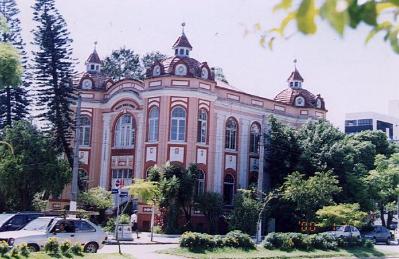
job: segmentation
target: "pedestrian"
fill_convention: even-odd
[[[138,223],[137,216],[137,210],[135,210],[131,216],[130,220],[131,222],[132,227],[132,231],[135,231],[136,233],[137,239],[139,239],[140,238],[138,232],[138,225],[137,221]]]

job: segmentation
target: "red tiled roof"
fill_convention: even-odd
[[[294,70],[296,71],[293,71],[287,80],[288,81],[299,81],[304,82],[304,80],[297,69]]]
[[[93,53],[91,53],[86,62],[89,63],[93,63],[102,64],[102,62],[98,55],[96,50],[94,50]]]
[[[316,107],[316,101],[317,97],[306,89],[298,88],[300,89],[287,88],[279,93],[274,99],[276,101],[284,103],[291,105],[294,105],[295,99],[297,96],[301,96],[305,98],[305,106],[303,107],[312,107],[312,108]]]
[[[176,41],[173,46],[172,48],[183,47],[190,48],[188,49],[192,50],[192,47],[184,33],[176,40]]]

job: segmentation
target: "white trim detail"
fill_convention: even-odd
[[[109,170],[109,165],[111,141],[110,131],[111,123],[111,117],[112,113],[103,113],[103,137],[101,163],[100,182],[100,186],[105,189],[109,189],[107,187],[107,182]]]

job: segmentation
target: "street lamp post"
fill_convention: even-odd
[[[81,102],[81,97],[79,93],[78,94],[78,98],[77,103],[75,129],[74,148],[73,158],[72,179],[71,194],[70,207],[70,211],[76,211],[77,209],[77,204],[78,184],[78,180],[79,160],[79,156],[80,134],[80,128],[81,120],[80,122]]]

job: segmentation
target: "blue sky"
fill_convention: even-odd
[[[262,48],[259,44],[259,35],[253,34],[245,35],[245,28],[252,29],[254,24],[261,23],[263,28],[270,28],[277,25],[282,16],[271,11],[277,0],[138,0],[59,0],[55,3],[66,20],[73,39],[74,57],[81,61],[77,68],[82,71],[84,62],[93,49],[93,42],[98,41],[97,49],[101,57],[108,55],[114,49],[125,46],[141,54],[147,52],[156,50],[172,55],[171,47],[181,31],[180,23],[186,22],[186,33],[193,47],[192,56],[200,61],[207,61],[209,65],[222,67],[227,78],[232,85],[250,93],[272,98],[287,86],[286,80],[293,68],[293,59],[298,58],[298,68],[305,80],[304,87],[314,93],[320,93],[325,99],[328,111],[328,119],[338,126],[342,126],[346,112],[371,111],[386,113],[389,100],[399,99],[398,82],[399,55],[395,54],[380,36],[367,45],[363,43],[368,31],[365,26],[355,31],[347,31],[343,40],[326,25],[320,26],[316,36],[306,37],[297,32],[287,40],[276,40],[274,50]],[[20,9],[25,41],[31,42],[30,32],[33,28],[32,11],[33,0],[17,0]]]

